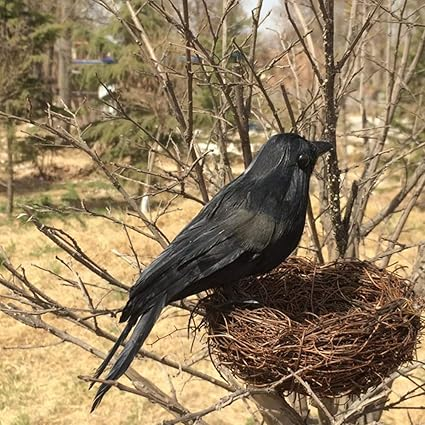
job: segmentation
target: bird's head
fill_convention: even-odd
[[[244,174],[243,180],[247,180],[251,183],[243,185],[248,193],[244,194],[250,209],[261,211],[268,215],[275,217],[280,224],[282,229],[295,228],[301,232],[304,224],[310,178],[315,164],[319,156],[333,148],[331,143],[322,141],[318,142],[311,142],[296,134],[290,133],[284,133],[273,136],[263,146],[254,160],[247,169]],[[286,220],[282,221],[282,210],[286,211]]]
[[[309,141],[302,137],[294,133],[284,133],[275,135],[269,139],[261,149],[253,162],[247,170],[251,174],[259,176],[270,175],[270,173],[282,174],[280,173],[295,175],[310,177],[318,157],[332,149],[332,144],[325,141]]]

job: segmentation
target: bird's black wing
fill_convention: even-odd
[[[235,280],[250,274],[250,260],[267,246],[272,238],[275,230],[275,220],[263,213],[257,213],[240,206],[231,213],[214,215],[204,214],[200,219],[196,219],[184,229],[166,250],[143,272],[130,292],[130,299],[123,312],[121,320],[124,321],[133,315],[139,316],[156,304],[157,300],[166,297],[167,302],[197,293],[203,290],[216,285],[214,278],[220,271],[227,269],[232,274],[228,278]],[[229,268],[234,263],[243,263],[239,269]]]

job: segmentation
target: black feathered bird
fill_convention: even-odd
[[[310,177],[318,156],[330,149],[332,144],[325,142],[310,142],[295,134],[288,133],[273,136],[261,149],[255,159],[243,174],[221,190],[179,234],[169,246],[143,271],[130,291],[128,301],[122,312],[120,322],[128,322],[109,353],[96,372],[95,377],[99,377],[130,332],[134,328],[130,338],[107,376],[106,380],[115,380],[124,374],[152,329],[162,310],[169,303],[217,286],[226,285],[248,276],[265,273],[279,264],[296,248],[304,228]],[[94,410],[110,387],[102,383],[94,399],[92,410]]]

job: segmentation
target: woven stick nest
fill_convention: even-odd
[[[378,268],[372,264],[355,260],[340,261],[322,266],[316,265],[306,259],[291,258],[271,272],[262,276],[244,279],[225,292],[219,289],[202,301],[205,312],[209,336],[208,341],[213,360],[225,365],[237,376],[246,382],[258,387],[279,383],[276,387],[280,392],[294,391],[305,393],[304,387],[295,378],[283,379],[294,372],[320,397],[331,397],[360,393],[380,383],[403,363],[413,360],[416,344],[422,327],[421,312],[409,282],[392,273]]]

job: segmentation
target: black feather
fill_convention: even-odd
[[[124,341],[133,327],[134,327],[134,320],[129,321],[124,329],[116,341],[114,345],[105,358],[92,377],[98,379],[103,372],[111,360],[113,356],[117,350]],[[96,382],[92,382],[89,387],[90,390]]]
[[[98,378],[134,326],[134,331],[107,376],[107,380],[115,380],[124,374],[157,320],[163,307],[171,302],[219,285],[227,285],[244,277],[269,271],[286,258],[296,247],[301,237],[305,221],[310,177],[318,156],[331,148],[328,142],[312,143],[295,134],[279,134],[271,138],[262,148],[255,159],[244,173],[220,191],[180,233],[170,245],[143,271],[130,291],[129,298],[119,321],[128,322],[121,335],[94,375]],[[96,408],[110,386],[102,383],[94,399],[92,410]]]
[[[165,298],[140,317],[129,340],[107,376],[106,380],[116,380],[124,374],[127,369],[146,339],[165,305]],[[93,412],[100,403],[106,392],[110,389],[109,385],[102,383],[97,392],[92,407],[91,412]],[[113,356],[115,345],[111,351]],[[103,361],[103,370],[106,365]]]

